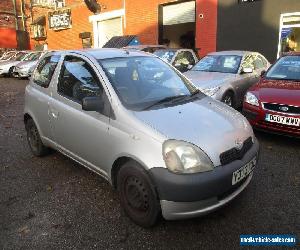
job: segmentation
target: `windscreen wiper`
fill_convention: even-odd
[[[148,110],[153,107],[161,104],[170,102],[176,100],[184,98],[188,96],[189,95],[177,95],[179,96],[174,96],[166,97],[153,103],[142,110]]]

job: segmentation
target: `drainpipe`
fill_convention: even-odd
[[[18,19],[16,7],[16,0],[12,0],[13,4],[13,8],[16,24],[16,30],[19,30],[18,23]]]
[[[23,0],[21,0],[20,3],[21,15],[22,21],[23,31],[26,31],[25,22],[24,14],[24,10],[23,6],[24,8],[24,4]]]

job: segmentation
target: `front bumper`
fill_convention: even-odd
[[[0,68],[0,75],[3,75],[8,74],[8,69],[4,68]]]
[[[13,76],[15,77],[22,78],[28,77],[30,76],[29,71],[29,69],[23,69],[15,68],[13,72]]]
[[[242,192],[249,183],[252,177],[252,173],[246,178],[240,182],[232,186],[232,176],[233,172],[250,162],[254,157],[258,157],[259,145],[256,138],[254,144],[241,160],[236,160],[226,165],[217,167],[212,171],[202,173],[188,174],[178,174],[172,173],[165,168],[153,168],[149,170],[155,183],[160,199],[163,217],[166,219],[175,219],[188,218],[206,214],[213,211],[229,202]]]
[[[247,118],[250,123],[255,129],[260,130],[267,132],[296,137],[300,137],[300,127],[292,126],[285,125],[277,123],[273,123],[266,121],[265,122],[266,113],[271,114],[283,116],[291,116],[296,118],[300,118],[300,116],[298,115],[292,115],[281,113],[275,111],[267,110],[263,109],[260,105],[260,107],[253,106],[246,103],[244,103],[243,110],[243,115]]]
[[[247,178],[245,182],[237,189],[232,193],[222,199],[219,199],[216,197],[211,198],[200,201],[190,202],[177,202],[162,200],[160,201],[162,210],[163,217],[168,220],[186,219],[205,215],[214,211],[227,204],[241,193],[248,185],[252,179],[253,173],[251,173]]]

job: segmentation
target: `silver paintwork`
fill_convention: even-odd
[[[248,73],[242,74],[242,69],[241,65],[237,73],[237,74],[214,72],[195,71],[191,70],[186,72],[183,74],[188,78],[201,90],[217,87],[221,88],[211,97],[217,100],[221,101],[225,93],[229,91],[233,92],[235,98],[236,104],[238,107],[242,105],[243,99],[246,92],[253,84],[257,83],[260,77],[261,71],[269,69],[270,63],[262,55],[256,52],[242,51],[223,51],[210,53],[207,55],[234,55],[241,56],[243,61],[247,55],[252,54],[259,55],[265,59],[267,63],[267,67],[259,69],[254,69],[252,73]]]
[[[219,154],[224,151],[233,148],[237,139],[244,140],[250,136],[254,137],[252,129],[247,120],[238,112],[222,103],[215,101],[211,97],[206,97],[194,102],[171,107],[139,112],[127,110],[122,104],[97,60],[106,58],[119,57],[142,56],[152,57],[152,55],[141,52],[135,52],[126,53],[122,50],[112,49],[100,49],[96,50],[54,52],[50,54],[58,54],[62,56],[55,71],[49,87],[43,88],[35,84],[32,79],[25,89],[25,113],[31,116],[36,124],[44,144],[59,151],[93,171],[99,174],[112,184],[112,167],[116,161],[122,157],[128,157],[136,161],[147,170],[157,167],[166,168],[162,154],[162,143],[168,139],[177,139],[193,143],[205,151],[216,167],[220,165]],[[88,62],[96,73],[107,95],[114,113],[114,118],[108,117],[96,112],[83,111],[80,104],[72,101],[58,94],[57,87],[59,72],[65,55],[73,55],[79,57]]]
[[[160,202],[162,209],[163,217],[168,220],[174,220],[192,218],[198,216],[202,216],[212,212],[227,204],[241,193],[248,185],[252,179],[253,173],[251,173],[247,178],[247,180],[236,190],[233,193],[221,200],[218,200],[217,197],[213,197],[206,200],[199,201],[195,202],[177,202],[162,200]]]

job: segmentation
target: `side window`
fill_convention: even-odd
[[[41,60],[36,69],[34,72],[33,78],[33,82],[42,87],[47,88],[49,88],[48,87],[50,83],[56,67],[60,59],[60,56],[58,55],[54,55],[50,56],[47,56]]]
[[[194,65],[195,63],[194,57],[193,56],[191,52],[187,51],[182,51],[178,53],[174,62],[174,65],[179,64],[190,65]]]
[[[255,62],[254,60],[255,69],[262,69],[266,67],[266,63],[264,59],[259,55],[255,55]]]
[[[255,69],[254,62],[255,59],[254,59],[253,55],[249,54],[245,56],[243,61],[242,64],[242,68],[252,68],[253,70]]]
[[[64,60],[59,80],[58,85],[58,93],[76,102],[81,103],[82,99],[86,97],[98,96],[102,98],[103,90],[102,85],[100,84],[97,76],[91,66],[85,61],[83,59],[71,56],[66,56],[65,60]]]

